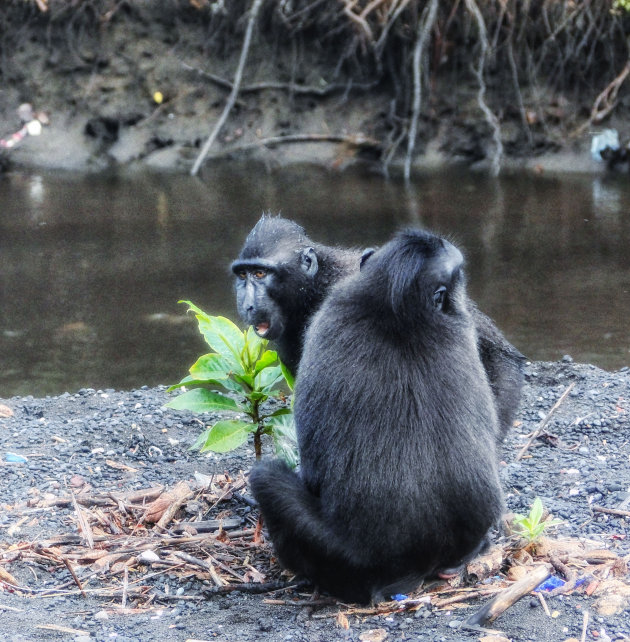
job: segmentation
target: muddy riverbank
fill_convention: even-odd
[[[207,167],[234,156],[258,159],[271,167],[296,162],[314,162],[338,171],[355,162],[371,164],[376,171],[399,172],[406,160],[410,127],[416,131],[410,162],[417,171],[456,163],[487,170],[499,155],[501,168],[525,167],[535,171],[601,172],[602,164],[592,160],[589,151],[592,135],[604,127],[617,127],[623,143],[630,130],[616,37],[605,39],[605,28],[615,34],[622,18],[605,9],[575,8],[576,16],[553,13],[572,3],[555,3],[549,15],[521,16],[534,38],[539,36],[544,44],[512,40],[511,31],[504,32],[512,16],[490,2],[482,4],[487,31],[494,29],[494,48],[484,64],[483,84],[474,73],[483,43],[468,11],[459,6],[435,15],[433,47],[423,49],[420,77],[413,78],[414,29],[423,23],[415,13],[402,12],[395,18],[395,2],[385,2],[390,12],[379,17],[371,10],[359,19],[353,11],[329,12],[306,5],[291,12],[286,3],[266,2],[258,16],[236,100],[209,153]],[[148,3],[93,0],[79,6],[42,2],[7,2],[0,11],[3,28],[0,103],[1,137],[6,141],[24,125],[17,109],[26,102],[47,116],[40,135],[29,135],[2,154],[3,167],[14,165],[99,171],[107,167],[145,165],[179,171],[190,170],[204,143],[223,112],[237,71],[247,24],[247,3],[173,2]],[[588,57],[579,75],[572,67],[570,41],[579,37],[588,19],[600,22],[590,36],[605,44],[598,70]],[[562,36],[566,49],[557,53],[558,71],[544,65]],[[617,79],[599,107],[607,113],[592,111],[598,93]],[[535,77],[524,72],[528,56],[537,63]],[[506,63],[511,45],[514,67]],[[363,18],[368,31],[356,31]],[[494,116],[483,113],[486,104]]]

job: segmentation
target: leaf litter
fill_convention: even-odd
[[[265,603],[324,611],[310,615],[314,618],[334,618],[339,627],[348,628],[353,620],[359,623],[371,616],[387,617],[400,612],[414,613],[427,608],[452,612],[476,609],[461,626],[491,634],[485,626],[551,575],[555,581],[548,587],[541,583],[536,593],[548,618],[555,615],[546,602],[557,595],[577,592],[592,600],[591,610],[602,615],[617,615],[630,606],[629,557],[618,556],[604,541],[570,537],[543,537],[529,543],[515,535],[504,537],[486,553],[469,563],[464,572],[452,579],[427,582],[415,593],[368,607],[346,604],[303,591],[309,585],[299,582],[277,564],[270,543],[265,539],[247,490],[246,476],[241,472],[237,475],[196,475],[195,481],[181,481],[169,488],[159,485],[129,492],[96,492],[77,475],[60,495],[35,493],[29,500],[7,508],[15,519],[14,535],[20,524],[36,521],[44,513],[66,508],[67,531],[41,540],[0,543],[0,590],[35,599],[82,594],[106,599],[117,612],[137,612],[175,601],[199,601],[235,591],[266,594]],[[165,574],[181,586],[173,590],[156,582]],[[381,639],[381,629],[374,629],[364,639]],[[192,590],[189,581],[197,580]]]

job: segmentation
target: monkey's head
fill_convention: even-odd
[[[238,259],[232,263],[231,269],[236,278],[235,283],[238,313],[243,320],[254,327],[257,334],[265,339],[276,340],[284,334],[288,326],[300,320],[305,310],[310,308],[315,286],[315,278],[319,269],[318,257],[303,229],[294,222],[278,217],[263,216],[249,234]]]
[[[399,233],[389,242],[378,250],[364,253],[361,263],[361,272],[367,274],[372,281],[376,295],[389,305],[395,316],[404,317],[407,322],[412,316],[440,313],[446,314],[453,313],[462,307],[465,283],[462,267],[464,260],[460,251],[448,241],[423,230],[408,230]]]

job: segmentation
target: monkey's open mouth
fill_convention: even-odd
[[[262,322],[255,325],[255,330],[257,334],[261,337],[263,337],[268,333],[269,329],[269,322]]]

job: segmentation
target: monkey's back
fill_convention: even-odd
[[[426,572],[456,563],[473,550],[502,512],[495,446],[498,425],[490,388],[476,349],[476,336],[467,312],[435,327],[425,320],[402,331],[390,321],[388,310],[367,289],[361,274],[351,277],[333,291],[315,317],[308,331],[296,390],[295,413],[301,459],[301,475],[308,489],[320,498],[322,517],[365,563],[378,557],[402,558],[401,564],[427,565]]]

